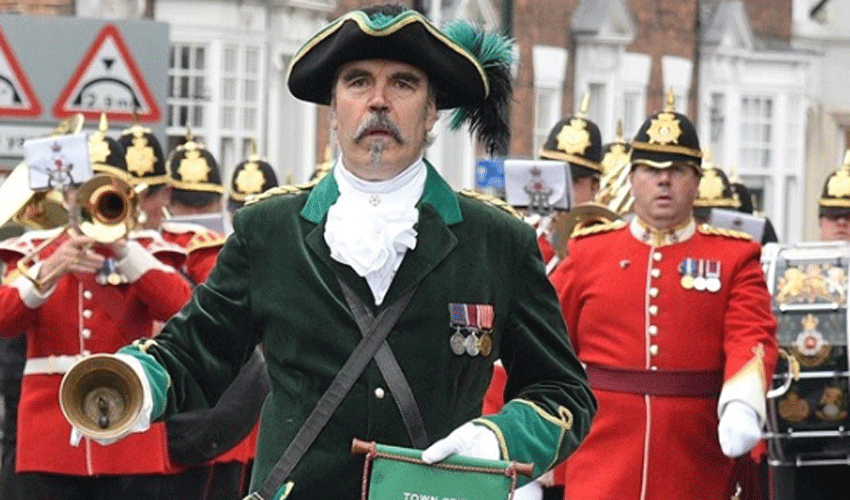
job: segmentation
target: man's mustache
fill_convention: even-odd
[[[388,117],[386,113],[380,112],[375,112],[368,117],[365,122],[360,125],[354,135],[354,142],[358,143],[369,133],[375,131],[382,131],[388,133],[397,143],[402,144],[406,143],[398,126]]]

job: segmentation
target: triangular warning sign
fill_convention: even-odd
[[[41,115],[41,107],[36,95],[33,91],[28,80],[1,29],[0,31],[0,116],[23,117],[32,117]]]
[[[117,28],[111,24],[106,24],[100,32],[52,109],[57,118],[65,118],[80,112],[89,120],[97,120],[103,112],[111,119],[128,121],[134,119],[134,113],[139,121],[159,121],[160,111],[130,52],[127,48]]]

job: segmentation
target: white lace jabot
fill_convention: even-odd
[[[407,250],[415,248],[417,235],[413,227],[418,219],[418,210],[415,206],[423,192],[427,172],[422,158],[393,178],[385,181],[365,181],[356,177],[338,160],[333,171],[334,178],[338,185],[340,196],[328,211],[324,237],[331,251],[332,258],[353,268],[358,275],[365,278],[371,289],[376,305],[380,305]]]

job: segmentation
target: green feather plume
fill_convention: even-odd
[[[510,129],[508,121],[508,114],[512,92],[511,66],[513,61],[513,40],[498,33],[484,31],[475,27],[468,22],[459,20],[449,23],[443,30],[444,34],[455,43],[469,51],[479,62],[487,77],[490,89],[488,96],[476,106],[459,107],[452,112],[450,126],[455,131],[465,123],[468,123],[471,130],[484,145],[488,154],[500,153],[504,154],[507,150],[510,139]]]

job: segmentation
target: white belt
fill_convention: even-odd
[[[44,374],[63,374],[70,370],[73,365],[83,357],[82,355],[63,355],[55,356],[51,355],[46,357],[34,358],[27,359],[23,371],[23,375]]]

